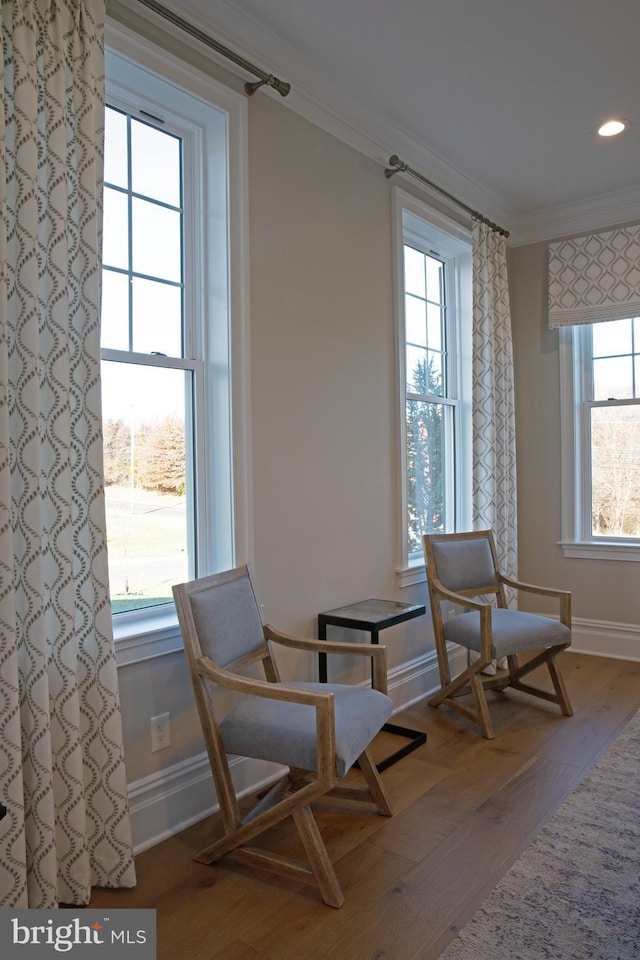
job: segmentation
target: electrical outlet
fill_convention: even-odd
[[[164,749],[169,746],[171,742],[170,729],[170,714],[168,712],[151,718],[151,746],[152,752]]]

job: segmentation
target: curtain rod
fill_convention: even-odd
[[[290,93],[291,85],[264,71],[187,21],[155,0],[137,0],[142,4],[193,37],[235,63],[246,71],[260,78],[258,82],[244,83],[245,92],[250,96],[264,85],[272,87],[284,97]]]
[[[407,173],[425,184],[430,188],[443,196],[450,201],[470,214],[472,218],[488,225],[491,229],[507,238],[509,237],[509,231],[496,224],[477,211],[473,209],[460,200],[437,185],[412,168],[406,163],[402,162],[397,155],[392,155],[389,160],[390,167],[385,169],[385,177],[390,178],[395,174],[401,172]]]

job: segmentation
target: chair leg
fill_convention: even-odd
[[[392,816],[393,812],[390,801],[383,782],[375,764],[372,759],[369,748],[367,748],[360,756],[358,761],[360,769],[363,774],[369,788],[373,801],[376,805],[379,813],[383,816]]]
[[[573,716],[573,709],[569,699],[564,680],[555,661],[555,657],[551,657],[548,662],[548,667],[553,685],[557,696],[557,700],[563,714],[568,717]]]
[[[293,817],[324,901],[327,905],[338,908],[344,904],[344,896],[313,815],[308,805],[296,808],[293,812]]]
[[[557,647],[547,648],[514,671],[510,671],[510,680],[509,685],[513,688],[558,705],[565,716],[573,716],[573,711],[563,679],[555,662],[555,658],[567,645]],[[523,683],[521,678],[541,666],[547,665],[554,689],[554,693]]]
[[[490,717],[483,684],[478,673],[474,673],[470,678],[470,684],[472,689],[477,710],[477,720],[486,739],[493,739],[495,735]]]
[[[488,739],[494,739],[494,734],[483,685],[479,675],[481,671],[486,665],[486,661],[478,660],[469,666],[445,686],[439,690],[428,700],[428,704],[433,707],[437,707],[443,703],[470,719],[481,727],[483,735]],[[473,693],[475,704],[475,709],[457,702],[454,698],[469,693]]]

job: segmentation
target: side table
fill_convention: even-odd
[[[403,603],[389,600],[371,599],[323,612],[318,615],[318,638],[326,642],[328,625],[365,631],[370,633],[372,644],[379,644],[379,634],[382,630],[425,614],[426,609],[425,605]],[[409,742],[385,758],[377,764],[377,769],[381,772],[426,742],[426,733],[420,731],[390,723],[385,723],[382,729],[386,732],[406,738]],[[327,654],[320,652],[318,656],[320,682],[327,683]]]

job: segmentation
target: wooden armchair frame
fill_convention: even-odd
[[[427,701],[436,708],[443,703],[478,723],[485,737],[490,740],[495,736],[489,712],[485,691],[489,689],[502,691],[510,687],[558,705],[565,716],[572,716],[573,712],[565,685],[555,660],[558,654],[570,645],[571,615],[571,592],[530,584],[507,576],[500,572],[492,531],[478,531],[455,534],[425,535],[423,541],[440,679],[440,690]],[[507,610],[505,587],[535,595],[548,597],[559,601],[559,621],[569,632],[565,642],[547,646],[541,641],[542,650],[521,665],[516,651],[507,656],[507,674],[483,678],[481,673],[496,657],[493,647],[493,612],[495,608],[491,601],[477,601],[474,597],[495,595],[498,610]],[[444,541],[478,540],[485,537],[489,546],[493,563],[492,578],[467,588],[450,589],[438,579],[434,544]],[[448,656],[445,623],[440,606],[443,601],[465,608],[465,612],[477,612],[479,616],[480,651],[478,659],[468,664],[467,668],[452,679]],[[522,678],[546,663],[555,692],[548,691],[524,682]],[[459,702],[456,698],[472,693],[476,709]],[[536,620],[548,620],[530,615],[534,628]]]
[[[319,651],[369,657],[373,663],[373,688],[387,694],[386,647],[356,643],[337,643],[293,637],[280,632],[267,625],[262,626],[263,640],[256,648],[222,667],[203,654],[191,604],[193,595],[233,580],[250,577],[248,568],[242,568],[176,586],[173,590],[196,700],[221,812],[224,836],[200,852],[195,859],[209,865],[228,854],[247,864],[317,886],[325,903],[336,908],[343,904],[344,897],[310,806],[312,802],[326,795],[373,803],[381,815],[392,816],[391,804],[367,745],[357,758],[364,782],[346,783],[336,774],[336,736],[333,692],[317,689],[305,689],[282,682],[272,650],[274,644],[315,653]],[[292,767],[258,801],[246,815],[241,816],[213,698],[214,685],[244,694],[271,700],[305,705],[315,710],[316,747],[317,763],[314,771]],[[290,816],[294,820],[308,859],[307,864],[248,844],[258,835]],[[253,663],[262,663],[266,679],[253,679],[239,674]]]

